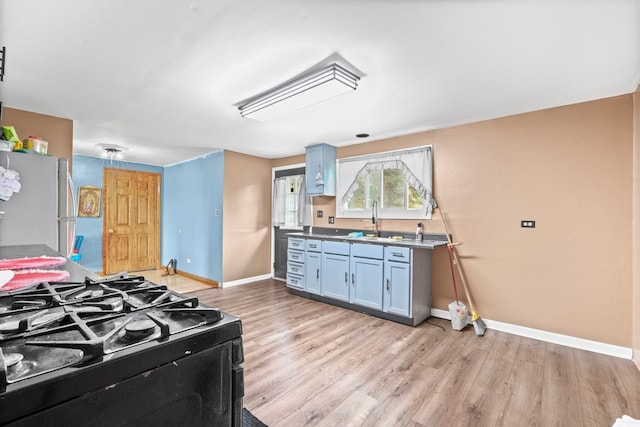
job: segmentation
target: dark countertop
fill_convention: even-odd
[[[0,259],[13,259],[20,258],[46,256],[57,257],[64,256],[44,244],[34,244],[31,245],[0,246]],[[70,274],[69,281],[78,282],[83,282],[87,276],[93,280],[101,280],[100,276],[76,263],[68,259],[65,264],[49,269],[67,270]]]
[[[391,238],[391,235],[402,235],[405,233],[400,233],[387,235],[383,235],[379,237],[366,237],[366,231],[364,237],[353,237],[347,236],[352,230],[338,230],[333,233],[329,233],[323,230],[315,232],[296,232],[286,233],[290,237],[297,237],[309,239],[329,240],[338,241],[343,241],[351,243],[363,243],[383,245],[405,246],[418,249],[434,249],[439,246],[445,246],[448,242],[445,234],[425,234],[422,241],[418,241],[411,237],[404,235],[402,240]]]

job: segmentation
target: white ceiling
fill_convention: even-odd
[[[125,160],[169,166],[222,148],[273,159],[303,153],[306,145],[323,142],[339,146],[363,142],[354,135],[366,131],[372,140],[628,93],[640,82],[640,0],[190,0],[0,0],[0,44],[7,47],[5,79],[0,84],[0,100],[6,106],[74,120],[74,154],[99,156],[98,142],[128,146]],[[236,103],[277,85],[334,54],[339,54],[365,74],[356,91],[264,123],[240,117]]]

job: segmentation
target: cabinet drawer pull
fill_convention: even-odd
[[[402,253],[396,252],[392,252],[392,255],[397,257],[404,258],[404,255]]]
[[[345,272],[345,283],[348,287],[348,274],[349,273]]]
[[[310,244],[309,247],[311,248],[315,248],[318,246],[315,244]]]
[[[386,288],[387,292],[389,290],[390,280],[391,279],[387,279],[386,284]]]
[[[316,278],[319,279],[319,271],[321,270],[317,269],[317,273]]]
[[[355,275],[356,274],[352,273],[352,283],[355,287]]]

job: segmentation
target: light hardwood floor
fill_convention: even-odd
[[[163,275],[164,269],[160,269],[156,270],[149,270],[130,272],[131,275],[141,275],[145,277],[145,279],[160,285],[165,285],[170,289],[180,293],[184,293],[206,289],[212,289],[212,286],[209,285],[178,274],[172,275]]]
[[[289,294],[283,282],[268,280],[229,288],[197,290],[189,293],[209,305],[218,307],[242,319],[245,360],[245,406],[269,426],[605,426],[611,426],[616,418],[624,414],[640,419],[640,372],[631,361],[547,343],[490,330],[482,337],[478,337],[471,326],[462,331],[453,331],[448,321],[432,318],[418,327],[410,327]]]

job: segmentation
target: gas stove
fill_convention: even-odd
[[[145,280],[143,276],[122,274],[103,280],[86,279],[81,282],[45,282],[12,292],[0,292],[0,425],[30,425],[43,421],[59,420],[59,425],[76,425],[66,415],[73,412],[78,420],[77,425],[121,425],[160,421],[164,424],[174,419],[180,424],[240,425],[243,389],[241,321],[231,315],[200,303],[197,298],[186,296]],[[210,372],[210,365],[224,366],[220,372]],[[181,401],[186,414],[178,415]],[[194,399],[193,393],[206,393]],[[207,371],[212,378],[202,378]]]

